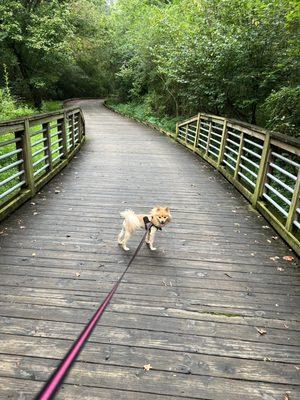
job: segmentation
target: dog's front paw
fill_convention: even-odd
[[[150,250],[153,251],[157,250],[157,248],[152,246],[149,246]]]
[[[123,246],[123,250],[128,251],[130,250],[128,247],[123,245],[122,248]]]

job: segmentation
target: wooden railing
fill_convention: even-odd
[[[83,115],[79,108],[71,108],[54,112],[6,122],[0,123],[0,220],[32,196],[65,166],[78,150],[85,139],[85,125]]]
[[[179,142],[205,159],[223,174],[251,203],[269,222],[297,253],[300,254],[300,207],[299,203],[300,185],[300,145],[299,140],[270,132],[259,127],[233,120],[201,113],[196,116],[177,125],[175,139]]]

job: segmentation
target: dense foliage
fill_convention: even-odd
[[[0,41],[1,63],[7,65],[13,93],[24,99],[31,100],[39,107],[43,98],[93,97],[110,95],[116,102],[138,104],[146,111],[160,117],[189,116],[201,111],[230,116],[295,135],[299,121],[299,45],[297,41],[299,33],[299,1],[292,0],[117,0],[109,8],[104,0],[3,0],[0,4]]]

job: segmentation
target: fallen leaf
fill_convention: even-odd
[[[23,226],[20,226],[20,229],[25,229],[27,227]]]
[[[270,229],[270,227],[266,225],[262,226],[263,229]]]
[[[147,364],[143,366],[143,367],[145,371],[149,371],[151,368],[152,370],[152,368],[151,364]]]
[[[294,257],[292,256],[285,256],[284,255],[283,260],[290,262],[294,260]]]
[[[32,256],[35,257],[36,255],[36,253],[32,253]]]
[[[275,261],[279,259],[281,257],[276,256],[274,257],[270,257],[270,260]]]
[[[81,274],[78,272],[75,273],[76,277],[80,277]]]
[[[273,241],[274,240],[278,240],[278,236],[272,236]]]
[[[268,332],[267,331],[263,329],[256,328],[257,332],[261,335],[263,336],[264,335]]]
[[[281,272],[285,271],[284,270],[284,268],[278,267],[277,266],[277,270]]]
[[[290,327],[288,325],[284,324],[284,328],[288,329]]]
[[[272,243],[272,241],[268,239],[267,240],[268,243]]]

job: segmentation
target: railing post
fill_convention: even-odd
[[[78,115],[78,138],[80,144],[82,137],[82,135],[83,127],[81,114],[79,110]]]
[[[189,124],[187,122],[186,126],[185,135],[184,141],[185,139],[185,145],[187,145],[187,137]]]
[[[62,139],[63,153],[63,157],[66,158],[68,157],[67,138],[67,115],[65,111],[64,114],[62,121],[62,133],[61,135]]]
[[[51,144],[50,127],[50,123],[48,122],[42,124],[43,133],[43,137],[46,139],[44,143],[46,144],[45,155],[45,156],[49,157],[46,160],[49,164],[48,170],[52,170],[53,166],[52,159]]]
[[[244,133],[245,132],[241,131],[240,142],[238,153],[236,164],[236,168],[235,169],[233,178],[236,179],[238,178],[238,173],[239,171],[241,158],[243,150],[244,140]]]
[[[227,136],[227,119],[224,119],[222,134],[220,146],[219,155],[217,164],[217,168],[219,168],[221,165],[223,161],[224,157],[225,148]]]
[[[177,141],[179,130],[179,124],[177,121],[176,125],[175,136],[174,137],[175,141]]]
[[[291,231],[293,226],[293,223],[297,208],[299,203],[300,189],[300,167],[298,170],[297,180],[295,184],[290,206],[288,216],[287,215],[286,227],[287,231]]]
[[[71,118],[71,133],[72,149],[76,148],[75,147],[75,143],[74,130],[74,113],[72,113]]]
[[[199,112],[198,115],[196,129],[194,144],[194,152],[197,148],[198,141],[200,129],[200,119],[201,117]]]
[[[29,120],[26,118],[24,122],[24,127],[23,144],[22,142],[23,150],[23,156],[24,164],[25,176],[26,184],[31,193],[34,194],[35,192],[35,187],[34,178],[33,167],[32,152],[30,134],[29,124]]]
[[[205,155],[208,155],[209,148],[211,136],[212,126],[212,121],[210,121],[210,123],[209,130],[207,138],[207,143],[205,153]]]
[[[263,189],[267,170],[269,155],[270,157],[270,135],[268,132],[265,134],[265,138],[261,157],[257,179],[252,202],[253,207],[256,207],[256,205],[258,201],[262,194]]]

